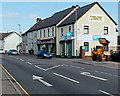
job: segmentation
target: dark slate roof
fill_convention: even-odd
[[[69,8],[62,11],[56,13],[51,16],[51,17],[44,19],[37,23],[32,26],[27,32],[35,31],[36,30],[47,27],[54,26],[55,25],[61,20],[75,8],[75,6],[73,6]]]
[[[83,16],[87,11],[88,13],[88,10],[92,8],[95,4],[99,4],[97,5],[102,9],[113,22],[117,25],[115,21],[108,15],[110,14],[107,14],[107,12],[102,8],[98,2],[94,2],[94,3],[81,7],[77,9],[78,10],[72,13],[74,14],[72,14],[60,24],[59,23],[59,27],[62,26],[72,24],[76,22],[76,20],[77,20]],[[76,15],[77,13],[77,17]]]
[[[0,33],[0,40],[2,40],[10,34],[11,33]]]
[[[17,32],[10,32],[8,33],[0,33],[0,40],[4,40],[4,38],[13,33],[15,33],[20,36]]]

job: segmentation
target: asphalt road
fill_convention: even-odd
[[[37,59],[37,58],[33,56],[29,56],[25,55],[26,56],[16,55],[3,55],[1,59],[2,59],[2,64],[23,87],[30,95],[35,94],[53,94],[56,96],[56,94],[66,94],[65,96],[69,96],[67,94],[72,94],[76,95],[83,94],[93,94],[105,96],[118,96],[119,88],[118,84],[119,85],[118,81],[120,77],[117,69],[107,68],[99,66],[94,66],[87,64],[82,63],[78,63],[72,62],[73,61],[67,59],[65,60],[57,58],[49,59]]]

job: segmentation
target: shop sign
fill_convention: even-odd
[[[55,43],[54,40],[39,40],[38,39],[37,44],[46,44]]]
[[[102,19],[104,19],[102,15],[91,15],[89,17],[91,22],[92,21],[99,21],[100,22],[104,20]]]
[[[71,39],[71,36],[63,36],[59,39],[62,40],[67,40]]]
[[[86,50],[86,46],[82,46],[82,50]]]
[[[67,36],[73,36],[73,32],[67,32]]]
[[[100,37],[101,39],[101,35],[93,35],[93,39],[94,41],[98,41],[99,39]]]

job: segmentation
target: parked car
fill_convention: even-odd
[[[8,53],[8,55],[18,55],[18,51],[16,50],[9,50]]]
[[[113,52],[110,57],[110,60],[120,62],[120,51],[113,51]]]
[[[5,51],[2,49],[0,49],[0,54],[5,54]]]
[[[40,50],[42,51],[38,51],[37,58],[41,57],[42,58],[47,58],[51,59],[52,57],[52,55],[51,54],[46,52],[45,50]]]

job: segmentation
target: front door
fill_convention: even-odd
[[[71,58],[72,56],[72,41],[68,41],[67,44],[68,45],[67,48],[67,52],[68,58]]]
[[[65,57],[65,42],[62,42],[61,44],[62,48],[61,52],[62,50],[62,52],[61,56],[64,57]]]

